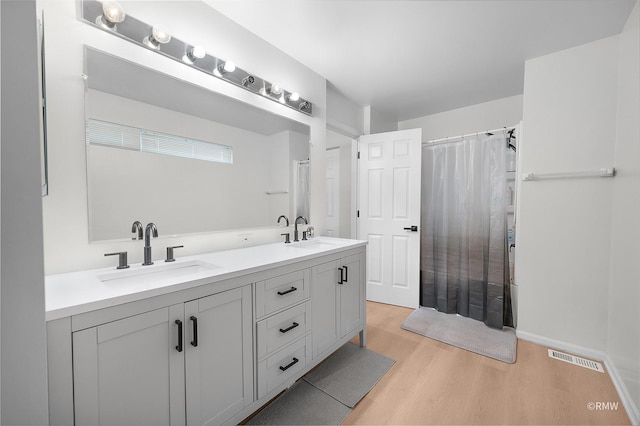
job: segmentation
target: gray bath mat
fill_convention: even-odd
[[[244,424],[251,425],[339,425],[349,413],[351,409],[303,380],[299,380],[290,388]]]
[[[353,408],[373,387],[391,367],[395,362],[394,360],[349,342],[336,351],[314,369],[304,376],[303,380],[314,386],[349,407]]]
[[[517,338],[513,328],[506,327],[502,330],[490,328],[481,322],[454,314],[447,314],[439,312],[432,308],[420,307],[412,313],[401,324],[402,328],[451,345],[508,363],[514,363],[516,359]]]

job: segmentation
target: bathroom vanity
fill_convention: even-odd
[[[359,333],[361,346],[365,344],[365,241],[318,237],[306,241],[290,244],[278,243],[186,257],[169,264],[161,260],[150,266],[134,265],[127,269],[103,269],[70,273],[46,277],[50,424],[176,424],[236,424],[258,409],[349,340]]]

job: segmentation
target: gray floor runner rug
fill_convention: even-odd
[[[304,380],[349,407],[353,408],[373,387],[396,361],[375,352],[351,343],[347,343],[330,356],[313,370],[303,377]]]
[[[444,314],[432,308],[420,307],[412,313],[401,324],[402,328],[433,339],[507,363],[515,363],[517,339],[514,328],[506,327],[501,330],[490,328],[481,322],[454,314]]]
[[[349,413],[351,409],[303,380],[299,380],[290,388],[244,424],[251,425],[339,425]]]
[[[252,425],[339,425],[354,407],[376,384],[395,362],[389,358],[351,343],[347,343],[339,349],[253,417],[245,423]]]

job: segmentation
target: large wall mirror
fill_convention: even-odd
[[[308,181],[310,128],[306,125],[277,115],[159,72],[85,46],[85,73],[86,77],[85,108],[89,222],[89,237],[91,241],[126,239],[131,237],[131,225],[136,220],[156,223],[161,236],[269,227],[274,226],[279,215],[286,214],[293,220],[297,215],[309,215]]]

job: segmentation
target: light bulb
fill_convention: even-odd
[[[117,23],[123,22],[126,16],[126,15],[122,7],[118,2],[114,1],[105,1],[102,5],[103,14],[96,18],[96,24],[108,29],[115,29]]]
[[[232,61],[226,61],[223,68],[225,72],[231,73],[235,71],[236,67],[234,62]]]
[[[165,26],[159,25],[152,28],[152,34],[144,38],[143,44],[148,47],[155,50],[159,50],[160,44],[164,44],[168,43],[171,39],[171,34]]]
[[[272,84],[269,90],[269,93],[275,95],[280,95],[282,92],[282,88],[276,84]]]
[[[159,26],[154,26],[152,29],[152,36],[157,42],[161,44],[165,44],[169,42],[171,39],[171,34],[166,27],[165,27],[161,25],[157,25]]]
[[[236,67],[234,62],[232,61],[225,61],[227,62],[220,63],[214,70],[214,75],[220,77],[225,74],[228,73],[232,73],[235,71]]]
[[[191,47],[183,57],[183,60],[185,63],[192,64],[198,59],[202,59],[206,56],[206,52],[204,48],[201,46],[196,46],[198,45]]]
[[[294,102],[298,101],[300,98],[299,94],[297,92],[293,92],[289,95],[288,99],[289,101]]]

